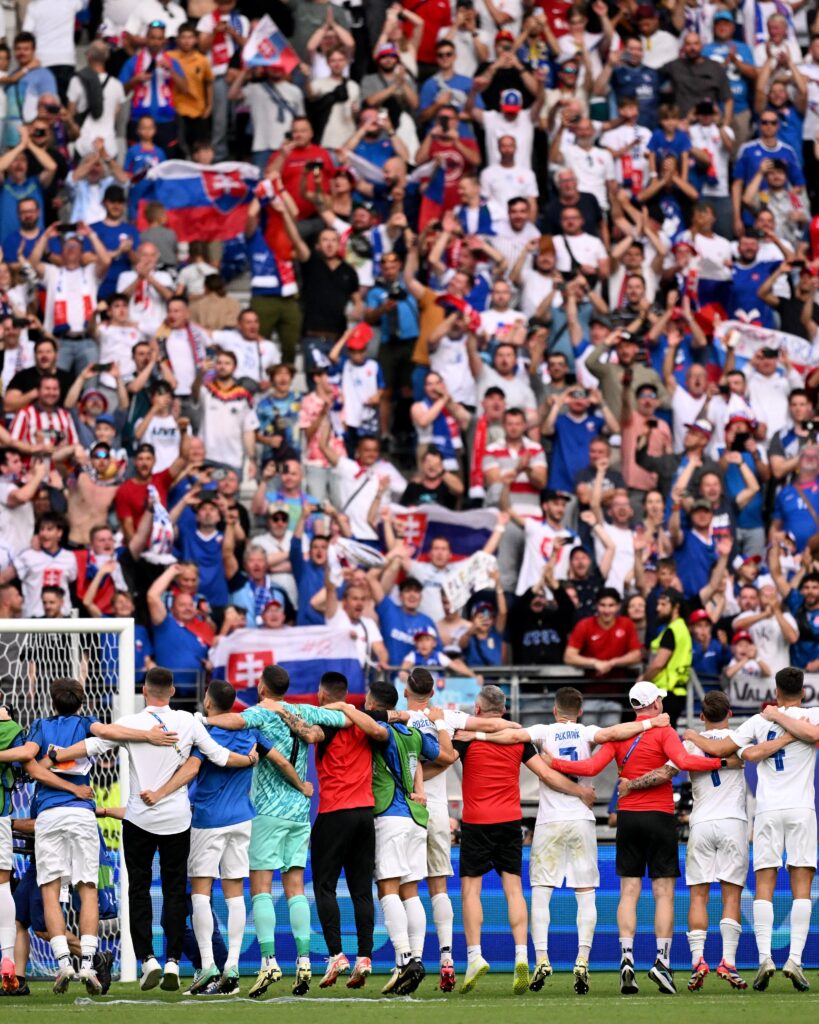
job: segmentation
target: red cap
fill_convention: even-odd
[[[373,329],[369,324],[362,322],[357,325],[351,332],[348,337],[345,344],[350,351],[360,351],[366,349],[373,336]]]
[[[752,637],[750,633],[746,630],[740,630],[733,635],[731,643],[735,644],[743,640],[752,641]]]
[[[707,611],[701,608],[694,611],[689,617],[689,625],[692,625],[698,622],[707,620],[710,621],[710,617]]]

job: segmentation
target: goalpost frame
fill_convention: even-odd
[[[119,635],[118,654],[118,688],[116,693],[119,716],[130,715],[136,711],[135,660],[135,625],[133,619],[113,618],[85,619],[72,618],[53,619],[0,619],[0,634],[29,633],[98,634],[111,633]],[[135,981],[137,976],[136,960],[131,940],[127,871],[120,847],[119,868],[120,889],[119,898],[121,982]],[[129,779],[128,756],[124,748],[119,750],[119,781],[123,804],[127,803],[129,795]]]

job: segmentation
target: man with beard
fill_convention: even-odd
[[[685,705],[688,682],[693,657],[691,636],[683,614],[683,598],[681,593],[673,588],[668,588],[657,599],[656,618],[663,628],[651,642],[650,647],[652,654],[649,664],[643,671],[642,678],[654,682],[659,688],[668,691],[664,701],[664,708],[671,720],[672,727],[676,728],[676,722]]]

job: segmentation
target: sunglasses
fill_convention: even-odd
[[[268,516],[271,521],[281,521],[285,522],[289,520],[289,515],[282,513],[276,513]]]
[[[772,118],[764,118],[760,120],[760,124],[765,125],[778,125],[778,119]]]

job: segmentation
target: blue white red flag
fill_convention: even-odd
[[[485,508],[457,512],[435,504],[426,504],[416,507],[408,508],[396,505],[392,506],[393,518],[398,524],[403,540],[414,549],[413,557],[424,561],[433,539],[443,537],[449,542],[455,560],[466,558],[481,550],[488,540],[497,521],[497,509]]]
[[[259,176],[259,169],[248,163],[226,162],[210,165],[204,165],[189,161],[171,160],[152,167],[147,174],[149,185],[141,205],[150,200],[160,201],[168,212],[168,225],[182,242],[198,240],[208,241],[232,239],[243,232],[246,221],[246,208],[252,198],[253,190]]]
[[[341,672],[347,677],[350,693],[364,693],[364,672],[358,659],[356,642],[347,631],[327,626],[300,626],[271,631],[251,628],[237,630],[218,642],[211,655],[215,678],[227,679],[237,690],[237,699],[246,705],[257,704],[256,685],[263,670],[267,665],[277,664],[286,669],[290,677],[289,699],[315,694],[321,675],[327,671]]]
[[[266,14],[258,22],[243,48],[242,57],[244,65],[252,67],[267,67],[274,66],[281,67],[287,75],[299,65],[299,58],[271,17]]]

